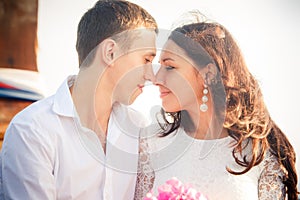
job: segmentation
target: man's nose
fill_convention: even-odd
[[[148,81],[150,81],[154,83],[155,79],[155,76],[152,68],[152,64],[147,64],[145,67],[144,79]]]
[[[153,81],[154,85],[163,85],[164,83],[164,74],[162,70],[162,67],[160,66],[154,77],[154,83]]]

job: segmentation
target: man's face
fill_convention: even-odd
[[[113,92],[113,100],[124,104],[128,105],[132,104],[137,97],[141,94],[146,80],[150,80],[154,77],[152,69],[152,61],[156,54],[156,34],[153,30],[141,29],[138,34],[134,41],[130,43],[130,47],[124,50],[115,61],[113,65],[113,74],[115,85]]]

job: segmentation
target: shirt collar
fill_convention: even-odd
[[[76,75],[71,75],[73,76],[70,76],[66,79],[65,80],[58,89],[54,97],[53,111],[59,115],[65,116],[68,117],[75,117],[75,109],[72,97],[69,88],[73,85],[76,78]]]

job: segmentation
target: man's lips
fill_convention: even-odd
[[[144,87],[144,84],[138,84],[137,86],[141,91]]]

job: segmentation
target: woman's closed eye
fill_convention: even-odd
[[[172,70],[176,67],[171,66],[167,66],[164,68],[168,71]]]

